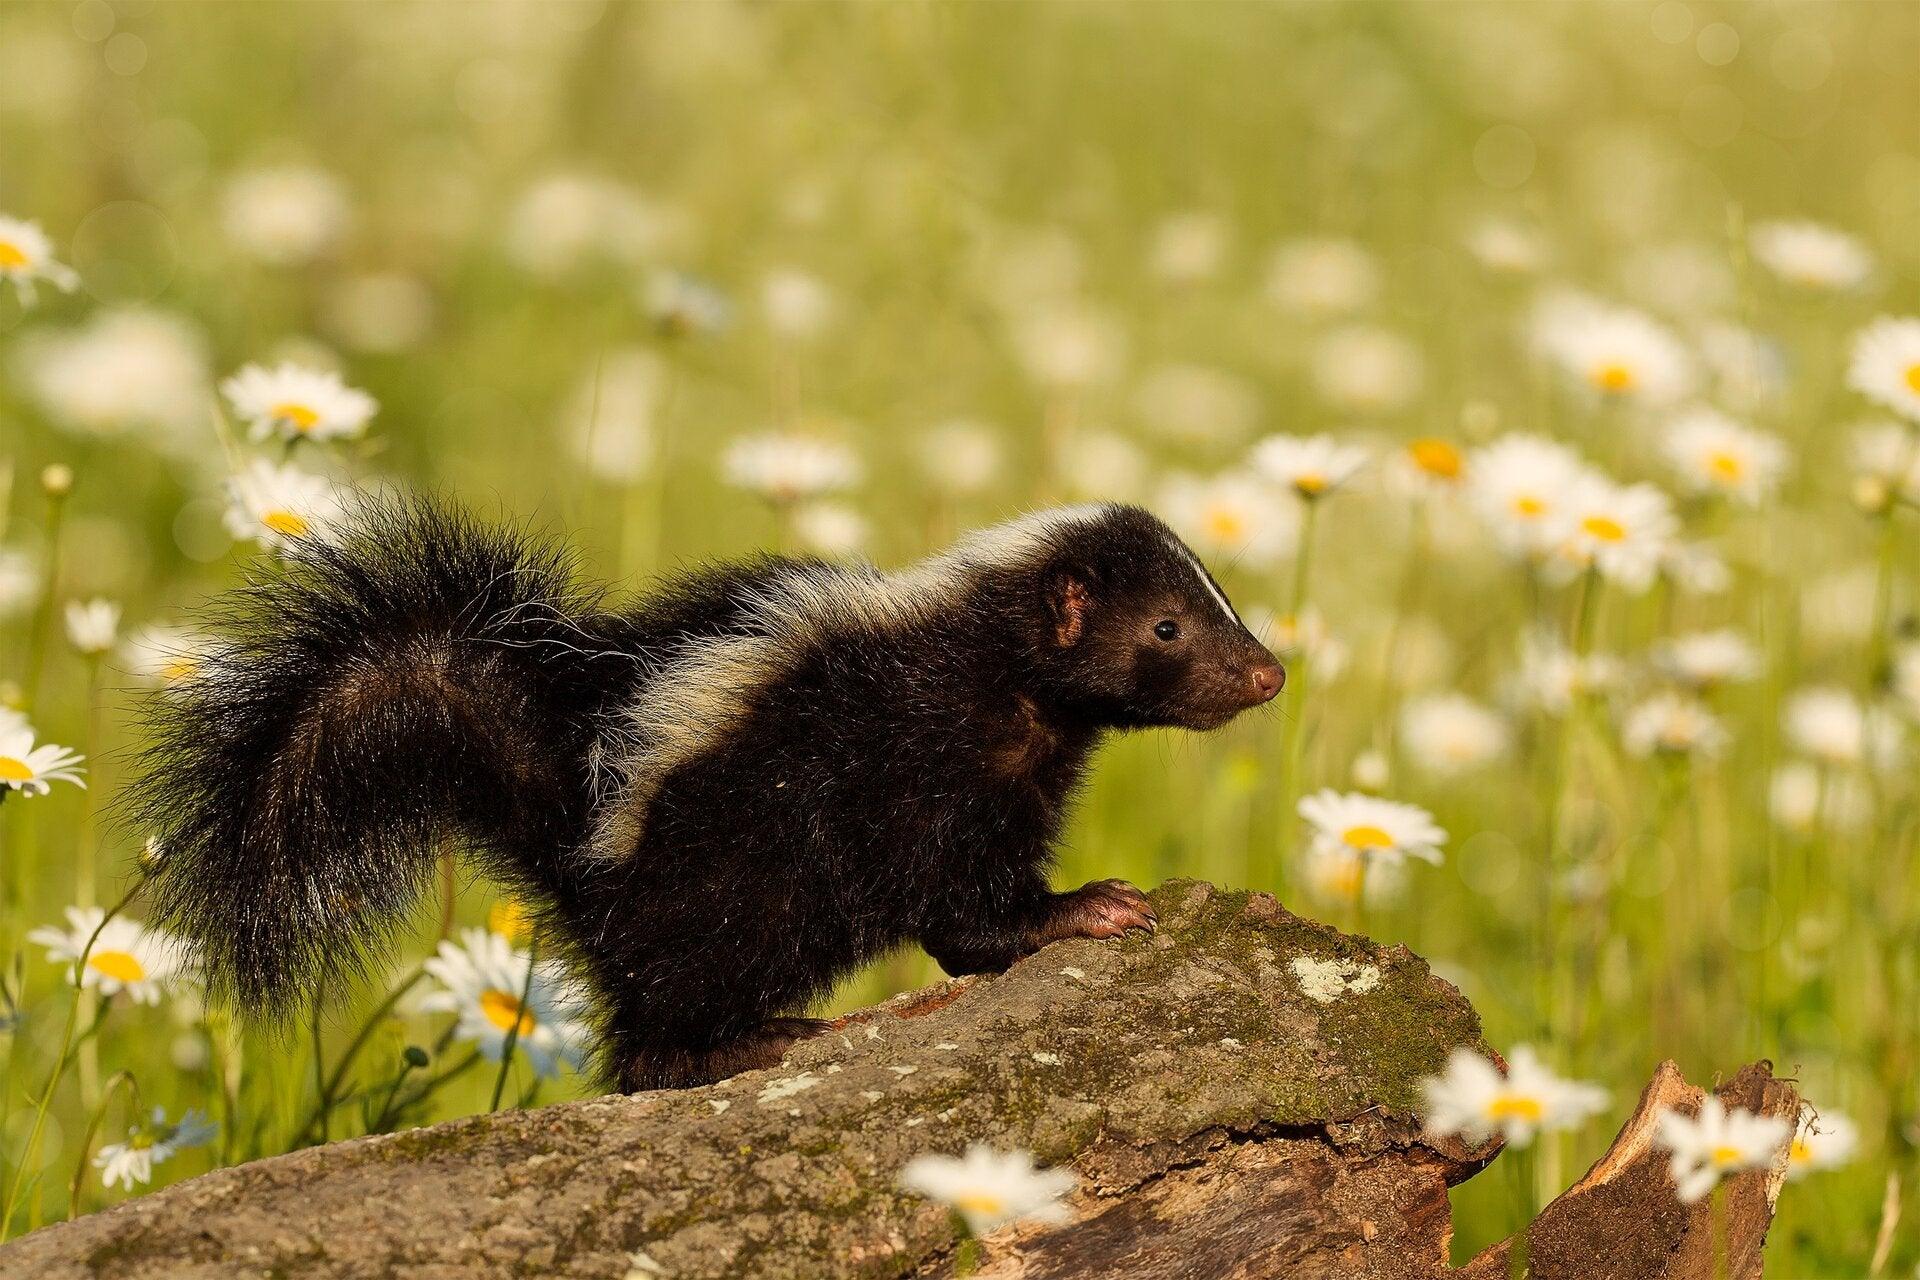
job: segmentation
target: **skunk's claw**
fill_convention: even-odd
[[[1089,883],[1078,890],[1059,896],[1053,917],[1043,931],[1047,940],[1080,937],[1103,939],[1118,937],[1134,928],[1152,933],[1157,925],[1157,915],[1151,903],[1139,889],[1124,880],[1110,879]]]

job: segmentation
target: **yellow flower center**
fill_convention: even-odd
[[[1542,1119],[1544,1109],[1539,1099],[1527,1096],[1503,1094],[1490,1101],[1486,1108],[1486,1117],[1493,1120],[1523,1120],[1536,1123]]]
[[[1904,380],[1908,388],[1916,394],[1920,394],[1920,361],[1908,366],[1904,372]]]
[[[515,899],[503,898],[492,905],[488,914],[487,923],[490,931],[516,943],[524,938],[529,932],[529,917],[523,905]]]
[[[295,402],[283,402],[272,407],[270,414],[273,420],[287,423],[299,432],[306,432],[316,426],[319,420],[319,414],[308,406]]]
[[[1539,517],[1545,514],[1548,508],[1545,501],[1533,495],[1520,495],[1513,500],[1513,510],[1521,517],[1530,519]]]
[[[275,509],[267,512],[261,517],[262,523],[268,529],[283,536],[295,538],[305,536],[310,530],[309,522],[297,513],[283,509]]]
[[[1715,451],[1707,456],[1706,463],[1709,471],[1718,478],[1728,482],[1736,482],[1742,478],[1745,470],[1744,460],[1735,454],[1724,451]]]
[[[1204,524],[1207,532],[1214,540],[1229,543],[1243,540],[1247,532],[1247,520],[1242,512],[1225,508],[1214,508],[1205,513]]]
[[[0,756],[0,783],[16,783],[30,781],[34,776],[34,771],[21,759],[14,757]]]
[[[1745,1153],[1739,1148],[1729,1145],[1722,1145],[1714,1148],[1711,1154],[1712,1163],[1718,1168],[1729,1168],[1743,1163]]]
[[[972,1191],[955,1196],[951,1202],[956,1209],[979,1217],[992,1218],[1003,1215],[1005,1208],[1005,1202],[1002,1198],[983,1191]]]
[[[89,954],[88,967],[108,978],[125,983],[144,981],[147,976],[146,968],[137,957],[127,951],[111,950],[95,950]]]
[[[1387,848],[1394,846],[1394,841],[1390,834],[1379,827],[1370,825],[1357,825],[1348,828],[1342,835],[1343,842],[1350,847],[1361,850]]]
[[[26,254],[17,244],[4,240],[0,240],[0,270],[14,270],[24,268],[30,264]]]
[[[1798,1164],[1810,1161],[1813,1154],[1811,1146],[1803,1138],[1797,1137],[1790,1144],[1789,1156],[1792,1163]]]
[[[1600,363],[1592,370],[1591,379],[1594,386],[1603,392],[1617,394],[1632,390],[1636,380],[1634,372],[1629,366],[1617,360]]]
[[[160,678],[166,683],[175,683],[191,679],[198,672],[198,664],[195,659],[182,655],[175,655],[164,660],[159,671]]]
[[[517,1027],[517,1034],[522,1037],[530,1036],[536,1025],[533,1016],[522,1008],[516,996],[498,989],[490,988],[481,993],[480,1004],[483,1014],[498,1029],[505,1032]]]
[[[1323,473],[1313,472],[1306,472],[1295,477],[1294,484],[1297,490],[1306,495],[1311,496],[1320,494],[1328,488],[1329,480]]]
[[[1414,440],[1409,447],[1409,454],[1416,465],[1428,474],[1447,480],[1457,479],[1463,470],[1463,458],[1457,447],[1443,439],[1430,437]]]
[[[1621,542],[1627,537],[1627,530],[1621,523],[1609,517],[1601,515],[1591,515],[1582,520],[1581,527],[1584,532],[1596,539],[1608,542]]]

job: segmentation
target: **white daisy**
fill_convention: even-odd
[[[582,267],[600,263],[635,264],[655,255],[680,234],[682,219],[675,210],[653,204],[635,190],[595,173],[557,172],[542,176],[527,187],[509,212],[505,223],[504,248],[521,268],[554,280]]]
[[[1510,219],[1490,218],[1477,223],[1467,234],[1464,241],[1469,252],[1489,271],[1513,275],[1525,275],[1539,270],[1548,258],[1548,246],[1542,234],[1531,226]]]
[[[1259,393],[1248,381],[1220,369],[1188,363],[1171,363],[1157,366],[1143,376],[1132,397],[1132,407],[1142,425],[1157,435],[1180,441],[1197,442],[1237,442],[1245,438],[1258,422],[1261,410]]]
[[[38,600],[40,588],[40,574],[37,559],[25,551],[0,546],[0,620],[10,619],[26,612]]]
[[[67,907],[68,929],[43,926],[29,933],[28,940],[47,948],[50,962],[72,965],[86,952],[86,963],[79,974],[80,984],[110,997],[124,990],[135,1003],[155,1005],[180,973],[184,958],[180,944],[168,935],[119,915],[101,925],[106,913],[97,907]],[[97,929],[99,935],[89,951],[87,947]]]
[[[1148,475],[1149,462],[1142,450],[1124,435],[1111,431],[1083,431],[1069,432],[1054,448],[1055,471],[1075,496],[1090,499],[1121,501],[1133,499],[1141,493]]]
[[[1864,764],[1885,765],[1897,755],[1900,742],[1899,726],[1882,711],[1866,709],[1850,691],[1832,686],[1821,686],[1798,690],[1787,699],[1781,718],[1788,740],[1798,751],[1827,765],[1854,766]]]
[[[344,232],[351,212],[347,196],[339,181],[322,169],[304,165],[281,165],[250,170],[237,175],[228,182],[222,201],[222,223],[227,234],[248,256],[274,265],[292,265],[311,260],[330,248]]]
[[[1627,713],[1622,728],[1623,743],[1632,755],[1647,757],[1655,754],[1716,756],[1729,740],[1729,733],[1719,719],[1693,694],[1665,690],[1652,695],[1635,706]]]
[[[1743,1170],[1768,1167],[1781,1155],[1790,1135],[1790,1127],[1785,1119],[1758,1115],[1740,1108],[1728,1109],[1717,1096],[1708,1095],[1696,1116],[1688,1117],[1670,1108],[1662,1108],[1656,1115],[1656,1142],[1671,1152],[1670,1172],[1681,1202],[1692,1204],[1706,1196],[1723,1177]]]
[[[999,473],[1003,452],[999,435],[987,425],[957,418],[929,428],[920,440],[918,457],[922,473],[937,487],[956,494],[975,494],[989,487]]]
[[[1315,345],[1312,358],[1312,378],[1316,389],[1325,403],[1342,412],[1357,414],[1391,413],[1405,408],[1419,395],[1425,376],[1425,363],[1420,348],[1409,339],[1390,330],[1370,325],[1349,325],[1325,334]]]
[[[1368,452],[1359,446],[1343,443],[1331,435],[1322,433],[1311,436],[1276,435],[1265,438],[1254,446],[1250,458],[1253,468],[1270,481],[1290,488],[1302,498],[1313,500],[1332,492],[1355,476],[1368,461]]]
[[[0,281],[11,283],[23,306],[32,306],[36,298],[36,281],[43,280],[63,291],[71,291],[78,283],[78,274],[54,259],[50,241],[37,223],[0,215]]]
[[[267,548],[281,548],[308,537],[326,538],[345,512],[345,502],[338,488],[329,480],[294,466],[257,459],[227,482],[229,501],[224,517],[227,529],[236,538],[251,539]]]
[[[107,600],[98,598],[85,602],[69,601],[64,608],[65,629],[69,642],[76,651],[86,656],[97,656],[111,649],[115,642],[121,614],[120,605]]]
[[[1209,278],[1217,272],[1226,254],[1230,237],[1228,225],[1217,215],[1203,211],[1187,211],[1166,216],[1155,228],[1148,255],[1149,266],[1155,276],[1172,284],[1188,284]]]
[[[1125,353],[1125,334],[1117,320],[1105,313],[1074,305],[1055,304],[1017,319],[1013,334],[1016,353],[1030,376],[1042,386],[1067,389],[1110,383],[1121,371]]]
[[[122,307],[100,311],[72,329],[23,336],[19,351],[23,382],[57,428],[80,434],[105,437],[143,431],[153,443],[180,448],[197,447],[205,437],[207,361],[204,336],[193,325],[173,314],[143,308]]]
[[[1763,669],[1760,657],[1751,641],[1737,631],[1721,629],[1679,635],[1663,641],[1655,650],[1654,662],[1671,679],[1699,688],[1752,680]]]
[[[1659,574],[1682,593],[1694,595],[1713,595],[1725,592],[1732,583],[1732,571],[1722,556],[1713,548],[1703,543],[1674,540],[1667,543],[1659,555]]]
[[[959,1213],[974,1236],[984,1236],[1002,1225],[1022,1220],[1056,1224],[1072,1220],[1072,1210],[1064,1203],[1079,1181],[1069,1169],[1037,1169],[1030,1154],[1023,1151],[997,1152],[982,1144],[972,1144],[960,1158],[933,1154],[916,1155],[902,1170],[898,1179],[904,1189],[947,1206]]]
[[[1400,714],[1401,745],[1416,765],[1430,773],[1445,776],[1479,768],[1503,756],[1511,745],[1511,732],[1503,717],[1458,692],[1419,697],[1407,703]]]
[[[1578,698],[1608,693],[1619,684],[1623,674],[1622,662],[1611,654],[1593,653],[1582,656],[1552,637],[1530,634],[1523,642],[1518,683],[1524,700],[1549,715],[1559,716],[1569,710]]]
[[[1848,374],[1848,386],[1912,421],[1920,421],[1920,317],[1880,317],[1855,336]]]
[[[1353,785],[1366,792],[1378,792],[1386,788],[1390,780],[1390,763],[1386,754],[1378,749],[1370,748],[1357,753],[1348,771]]]
[[[855,509],[842,503],[825,501],[805,503],[795,509],[792,519],[794,533],[805,548],[815,554],[831,558],[842,558],[854,555],[865,545],[870,535],[870,528],[866,519]]]
[[[1789,450],[1778,438],[1751,428],[1709,408],[1697,408],[1681,416],[1670,428],[1663,447],[1685,486],[1694,492],[1724,494],[1753,506],[1773,493],[1789,465]]]
[[[1895,498],[1920,505],[1920,431],[1895,421],[1879,421],[1860,424],[1851,436],[1851,455],[1856,474],[1856,492],[1866,486],[1865,506],[1876,510]]]
[[[529,987],[529,956],[496,933],[472,928],[462,930],[460,942],[441,941],[436,955],[423,966],[440,987],[419,1002],[423,1012],[451,1012],[458,1016],[456,1036],[476,1044],[484,1059],[500,1061],[508,1035],[517,1025],[516,1045],[538,1076],[556,1075],[561,1061],[577,1062],[588,1033],[577,998],[559,966],[547,961],[535,967]]]
[[[130,1127],[126,1142],[103,1145],[92,1161],[94,1167],[101,1170],[103,1184],[109,1187],[119,1184],[128,1190],[151,1181],[153,1168],[181,1151],[205,1145],[217,1134],[217,1126],[208,1121],[204,1111],[189,1108],[175,1125],[167,1122],[164,1108],[156,1106],[147,1120]]]
[[[1421,1081],[1427,1104],[1425,1131],[1435,1137],[1459,1136],[1476,1146],[1498,1134],[1509,1146],[1528,1146],[1539,1131],[1575,1129],[1606,1106],[1607,1093],[1596,1085],[1559,1078],[1540,1062],[1531,1047],[1519,1046],[1511,1054],[1505,1075],[1486,1057],[1461,1046],[1452,1050],[1444,1074]]]
[[[1550,299],[1535,314],[1535,339],[1540,349],[1585,391],[1604,399],[1656,405],[1670,404],[1687,393],[1693,382],[1692,362],[1683,344],[1667,328],[1640,312],[1583,297]]]
[[[204,633],[187,627],[164,624],[148,624],[135,632],[121,645],[120,662],[128,673],[144,684],[162,688],[178,686],[196,676],[214,649],[214,641]]]
[[[27,795],[46,795],[54,781],[70,782],[83,788],[81,764],[84,758],[66,748],[52,744],[34,745],[34,733],[23,717],[9,717],[0,727],[0,789],[18,790]]]
[[[1862,243],[1856,238],[1831,227],[1805,220],[1771,220],[1754,225],[1748,239],[1755,259],[1781,279],[1802,288],[1825,290],[1850,290],[1862,285],[1872,272],[1873,260]]]
[[[1586,468],[1575,451],[1558,442],[1533,435],[1507,435],[1474,452],[1468,466],[1468,491],[1475,506],[1501,543],[1516,554],[1542,554],[1554,546],[1562,512]]]
[[[1343,793],[1327,788],[1300,800],[1297,811],[1310,825],[1315,842],[1333,848],[1343,848],[1365,854],[1374,862],[1396,862],[1409,855],[1438,865],[1443,858],[1440,849],[1448,834],[1434,823],[1431,815],[1421,807],[1357,793]]]
[[[1327,316],[1352,313],[1368,305],[1379,294],[1383,276],[1373,256],[1359,244],[1343,239],[1301,239],[1282,245],[1273,253],[1267,277],[1267,296],[1285,311],[1307,316]]]
[[[1565,566],[1593,569],[1604,578],[1634,592],[1644,591],[1652,582],[1680,526],[1665,492],[1645,483],[1622,485],[1596,474],[1589,474],[1571,490],[1564,509],[1558,557]]]
[[[723,474],[728,482],[777,504],[785,504],[846,489],[859,482],[863,471],[859,457],[845,445],[811,436],[792,433],[769,433],[738,439],[729,446],[723,458]]]
[[[1858,1144],[1858,1129],[1847,1116],[1836,1112],[1819,1112],[1810,1104],[1803,1104],[1794,1136],[1789,1144],[1788,1179],[1797,1180],[1812,1172],[1839,1167],[1850,1161]]]
[[[830,288],[816,276],[796,269],[784,268],[769,273],[762,282],[762,306],[769,328],[782,337],[796,341],[809,341],[823,334],[834,320],[837,310],[836,298]]]
[[[346,385],[337,373],[284,363],[272,368],[250,363],[220,386],[237,416],[249,424],[251,438],[259,440],[274,436],[285,440],[353,438],[363,434],[378,402],[364,392]]]
[[[1299,514],[1296,507],[1244,472],[1230,471],[1207,478],[1176,474],[1161,487],[1157,505],[1169,523],[1203,559],[1216,563],[1239,561],[1254,569],[1271,566],[1292,553],[1299,537]]]

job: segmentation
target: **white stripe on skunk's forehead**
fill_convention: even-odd
[[[1244,627],[1244,623],[1194,552],[1175,536],[1169,534],[1168,540],[1172,548],[1190,565],[1205,591],[1216,603],[1225,617],[1234,624]]]

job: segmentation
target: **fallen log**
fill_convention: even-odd
[[[896,1174],[915,1155],[983,1142],[1075,1168],[1082,1181],[1065,1226],[1006,1228],[985,1240],[983,1277],[1113,1276],[1415,1278],[1506,1275],[1500,1247],[1452,1271],[1447,1187],[1475,1174],[1499,1153],[1421,1135],[1418,1085],[1458,1045],[1486,1052],[1473,1008],[1417,956],[1292,916],[1272,898],[1176,880],[1153,894],[1162,922],[1156,937],[1056,943],[1000,976],[951,981],[845,1017],[831,1034],[796,1047],[783,1065],[696,1090],[594,1099],[333,1144],[207,1174],[0,1248],[0,1274],[54,1280],[256,1276],[453,1278],[539,1275],[614,1279],[951,1275],[956,1241],[947,1212],[898,1189]],[[1646,1097],[1612,1152],[1534,1224],[1535,1275],[1701,1276],[1698,1213],[1682,1213],[1645,1144]],[[1777,1184],[1755,1173],[1735,1182],[1738,1275],[1755,1274]],[[1631,1271],[1578,1266],[1580,1254],[1644,1235],[1667,1270]],[[1798,1106],[1791,1090],[1755,1067],[1728,1086],[1769,1111]],[[1665,1066],[1647,1096],[1682,1105],[1698,1098]]]

